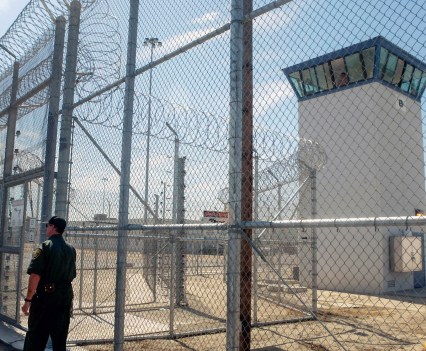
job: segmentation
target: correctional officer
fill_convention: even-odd
[[[64,240],[62,235],[66,227],[66,221],[61,217],[53,216],[46,225],[46,233],[47,239],[34,251],[32,259],[27,270],[29,277],[28,289],[22,311],[25,315],[29,314],[28,329],[25,340],[24,351],[44,351],[50,334],[54,351],[65,351],[72,307],[73,293],[71,282],[76,276],[76,250]]]

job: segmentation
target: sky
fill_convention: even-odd
[[[298,135],[297,114],[297,101],[281,69],[380,35],[426,62],[426,52],[422,45],[426,31],[425,23],[426,9],[422,0],[412,0],[405,2],[366,0],[294,0],[289,4],[256,19],[254,29],[254,115],[257,138],[256,150],[270,163],[282,158],[283,151],[288,152],[278,140],[295,140]],[[162,181],[171,184],[173,167],[173,138],[164,123],[165,119],[176,129],[181,141],[181,155],[187,156],[187,181],[188,213],[201,214],[203,210],[222,210],[222,203],[216,199],[218,190],[226,186],[227,162],[222,150],[227,147],[226,121],[229,113],[228,104],[229,33],[225,33],[156,67],[153,73],[153,119],[152,130],[156,137],[151,140],[150,195],[151,205],[162,189]],[[128,1],[108,0],[82,22],[80,62],[78,71],[91,79],[79,81],[77,92],[84,95],[93,88],[104,86],[125,75]],[[158,37],[163,45],[155,49],[154,59],[161,57],[221,26],[229,21],[229,0],[177,1],[158,0],[155,4],[147,2],[140,5],[139,38]],[[98,214],[105,205],[98,199],[103,198],[104,186],[100,186],[102,178],[107,178],[106,191],[112,203],[117,203],[119,179],[95,149],[77,130],[75,148],[72,186],[79,202],[87,201]],[[118,90],[109,98],[100,98],[97,103],[85,104],[75,112],[116,164],[120,164],[121,121],[123,116],[122,91]],[[135,107],[132,161],[134,172],[132,184],[143,194],[146,150],[147,102],[149,74],[141,74],[136,80],[137,97]],[[0,37],[6,31],[29,0],[12,0],[0,0]],[[137,52],[137,67],[142,67],[149,62],[150,52],[140,39]],[[22,133],[20,140],[37,129],[24,118],[19,126]],[[254,0],[257,9],[272,0]],[[90,218],[93,212],[81,204],[79,208]],[[90,198],[85,191],[89,184],[93,190]],[[280,132],[279,138],[270,131]],[[135,212],[140,204],[135,201]],[[202,149],[200,145],[210,147]]]
[[[17,17],[19,14],[29,1],[30,0],[0,0],[0,37],[2,37]]]

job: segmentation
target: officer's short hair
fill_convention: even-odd
[[[67,224],[65,220],[65,219],[62,218],[57,216],[52,216],[54,217],[51,217],[48,223],[54,225],[59,233],[61,234],[63,233],[65,229]]]

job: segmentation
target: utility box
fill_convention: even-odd
[[[420,237],[400,236],[390,236],[390,265],[391,271],[396,272],[407,272],[422,271],[422,242]]]

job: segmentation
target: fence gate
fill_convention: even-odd
[[[4,234],[1,249],[0,294],[0,310],[1,318],[17,326],[20,322],[20,307],[27,285],[27,278],[24,273],[33,249],[34,242],[38,242],[39,232],[39,218],[41,186],[41,178],[24,179],[29,175],[14,174],[10,180],[5,181],[6,186],[4,194],[7,198],[6,214],[4,224]]]

